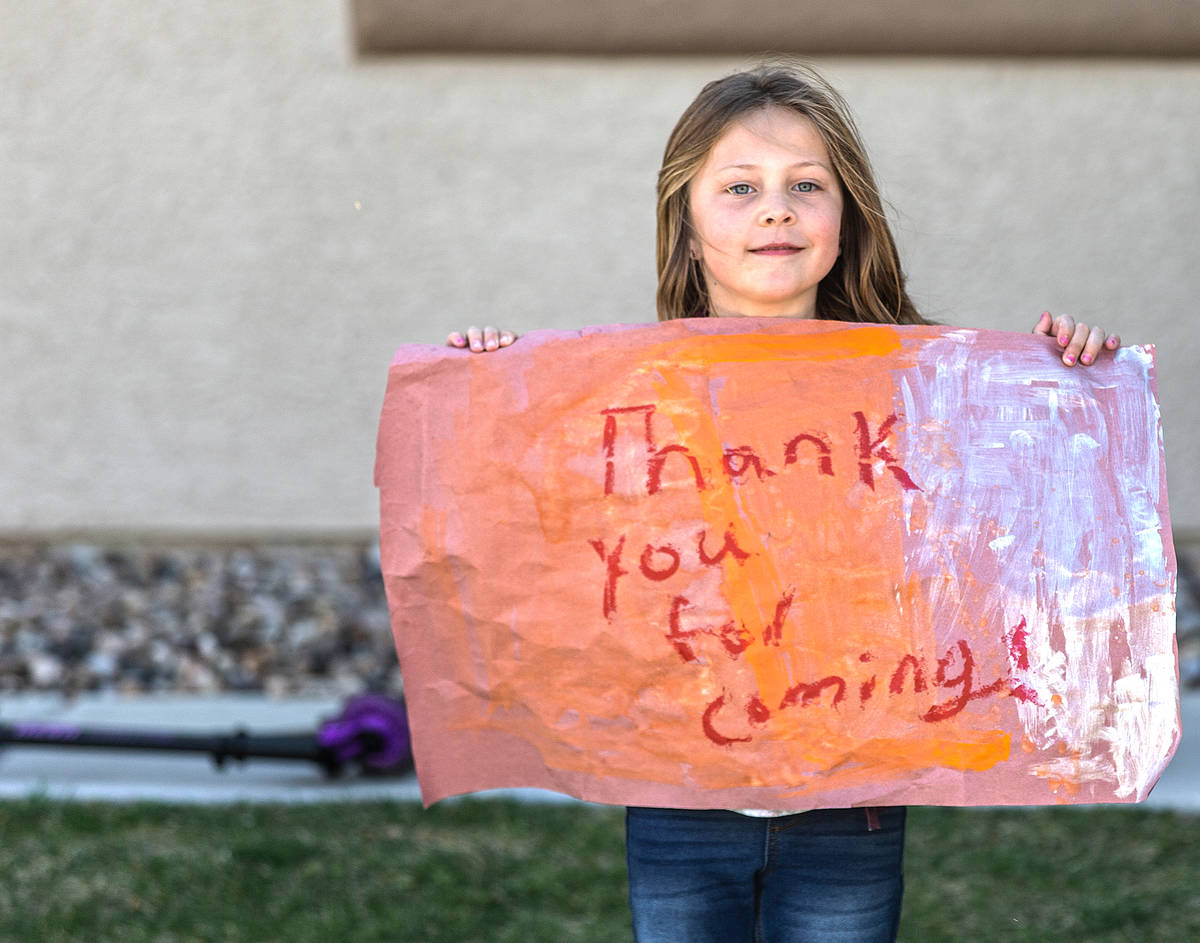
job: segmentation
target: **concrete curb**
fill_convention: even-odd
[[[56,799],[120,802],[145,801],[204,804],[251,802],[303,803],[382,800],[421,801],[415,775],[376,779],[352,773],[331,780],[314,764],[301,761],[250,760],[244,764],[232,762],[219,771],[205,755],[135,752],[122,750],[16,746],[0,750],[0,800],[38,796]],[[113,727],[166,727],[172,730],[230,732],[242,727],[253,733],[317,731],[323,720],[338,715],[342,702],[332,698],[270,698],[249,695],[139,696],[97,695],[67,701],[55,694],[0,696],[0,721],[31,721]],[[1176,756],[1143,807],[1200,812],[1200,691],[1188,691],[1182,699],[1184,737]],[[556,793],[530,789],[507,789],[478,794],[489,797],[513,797],[532,802],[577,802]]]

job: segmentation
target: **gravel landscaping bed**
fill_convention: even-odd
[[[160,545],[73,543],[0,543],[0,692],[58,691],[66,694],[111,690],[139,693],[260,692],[271,695],[306,694],[346,696],[368,690],[399,694],[401,686],[374,543]],[[1179,548],[1178,629],[1182,683],[1200,687],[1200,548]]]
[[[161,545],[70,543],[31,543],[0,545],[0,692],[57,691],[70,694],[88,691],[302,694],[347,695],[370,690],[399,694],[400,684],[375,545],[365,542],[330,544]]]

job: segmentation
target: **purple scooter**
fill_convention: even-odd
[[[324,720],[315,733],[253,735],[241,728],[229,734],[187,733],[147,729],[90,728],[66,724],[27,722],[0,724],[0,745],[35,745],[209,753],[218,769],[223,769],[227,760],[244,761],[251,758],[315,761],[329,778],[338,776],[353,762],[366,775],[400,775],[412,769],[411,741],[404,703],[381,694],[365,694],[348,699],[338,716]]]

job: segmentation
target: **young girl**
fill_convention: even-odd
[[[865,152],[844,101],[817,74],[796,64],[770,64],[709,83],[683,113],[668,141],[658,179],[657,249],[659,321],[685,317],[784,317],[901,324],[926,324],[907,295],[897,252]],[[905,810],[901,808],[823,810],[785,815],[762,810],[708,811],[631,808],[627,814],[627,856],[635,934],[639,943],[712,943],[894,940],[900,916]],[[1102,350],[1118,348],[1120,339],[1066,317],[1042,314],[1033,332],[1056,337],[1065,366],[1092,363]],[[513,332],[474,327],[448,336],[449,345],[488,352],[514,343]]]

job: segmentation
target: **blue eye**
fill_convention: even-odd
[[[805,193],[813,192],[817,190],[817,185],[810,181],[804,181],[796,184],[794,188],[800,192]]]
[[[734,195],[748,195],[753,192],[753,188],[751,185],[743,183],[737,183],[726,188],[728,192]]]

